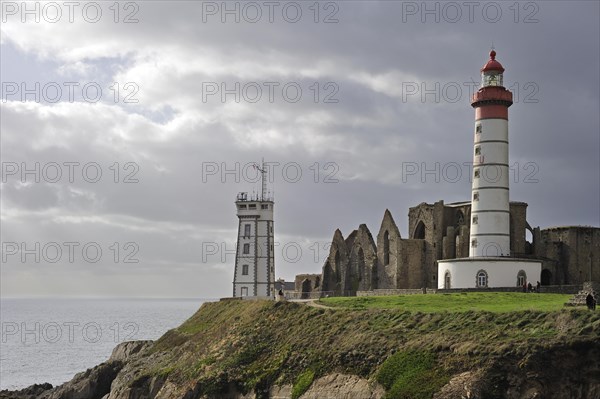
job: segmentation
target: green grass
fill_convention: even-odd
[[[436,366],[434,356],[431,352],[411,350],[412,351],[403,351],[396,353],[385,360],[376,376],[377,381],[385,387],[387,392],[386,398],[392,399],[411,398],[409,399],[431,398],[433,394],[449,381],[449,378],[443,370]]]
[[[446,311],[450,312],[485,311],[500,313],[518,311],[556,311],[561,310],[572,295],[556,294],[512,293],[492,293],[472,292],[470,293],[451,293],[445,294],[409,295],[369,297],[340,297],[326,298],[319,300],[323,305],[357,310],[366,309],[395,309],[404,311],[434,313]]]
[[[292,392],[292,396],[291,394],[292,399],[297,399],[306,392],[312,383],[314,379],[315,375],[314,371],[310,370],[307,370],[301,374],[296,381],[293,387]]]

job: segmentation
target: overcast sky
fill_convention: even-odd
[[[237,192],[259,190],[251,163],[263,159],[272,163],[269,189],[275,196],[276,275],[290,281],[298,273],[319,273],[335,228],[346,235],[365,222],[375,237],[386,207],[391,210],[403,237],[407,237],[407,209],[422,202],[469,200],[474,112],[468,100],[493,43],[505,70],[505,84],[516,96],[510,111],[511,200],[528,202],[528,222],[533,226],[600,225],[599,38],[600,9],[598,1],[476,2],[234,2],[157,1],[76,3],[27,3],[4,1],[2,5],[1,44],[2,243],[1,296],[75,296],[218,297],[231,295],[237,225],[234,202]]]

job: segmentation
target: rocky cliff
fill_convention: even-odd
[[[155,342],[143,341],[119,344],[107,362],[75,376],[72,381],[55,388],[48,385],[37,385],[18,392],[0,392],[0,398],[72,399],[213,398],[290,398],[315,399],[344,398],[368,399],[383,398],[536,398],[581,399],[600,398],[600,314],[577,309],[548,312],[529,311],[497,313],[479,311],[426,313],[382,309],[378,310],[324,309],[292,303],[260,301],[228,301],[206,304],[190,319]]]

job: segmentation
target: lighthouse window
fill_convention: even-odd
[[[251,225],[249,224],[245,224],[244,229],[244,237],[250,237],[251,227]]]
[[[477,168],[474,172],[474,177],[476,178],[480,178],[480,170],[478,169]]]
[[[477,272],[476,279],[476,286],[479,288],[486,288],[488,284],[488,275],[486,271],[485,270],[481,270]]]
[[[475,147],[475,155],[481,155],[481,147],[477,146],[479,147]]]
[[[256,204],[249,204],[249,209],[256,209]]]
[[[483,125],[480,124],[476,125],[476,133],[482,133],[482,126]]]
[[[473,195],[473,201],[478,201],[479,199],[479,194],[478,192],[474,192]]]
[[[245,263],[242,267],[242,275],[248,275],[249,273],[249,266],[246,264]]]
[[[244,203],[243,205],[239,205],[239,209],[247,209],[247,207]]]
[[[471,246],[473,247],[477,247],[477,239],[473,239],[471,242]]]
[[[265,210],[263,209],[268,209],[268,204],[262,204],[261,207],[261,209]]]
[[[478,224],[478,216],[473,216],[472,223],[473,224]]]
[[[244,244],[243,249],[243,254],[249,254],[250,252],[250,245],[251,244],[248,243]]]
[[[484,87],[491,86],[502,86],[503,84],[503,74],[491,73],[489,74],[484,74],[483,77],[483,83]]]

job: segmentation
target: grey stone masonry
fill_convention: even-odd
[[[596,302],[598,302],[600,291],[600,282],[592,282],[588,281],[583,283],[582,290],[573,296],[564,306],[586,306],[586,298],[589,293],[593,293],[595,298]]]

